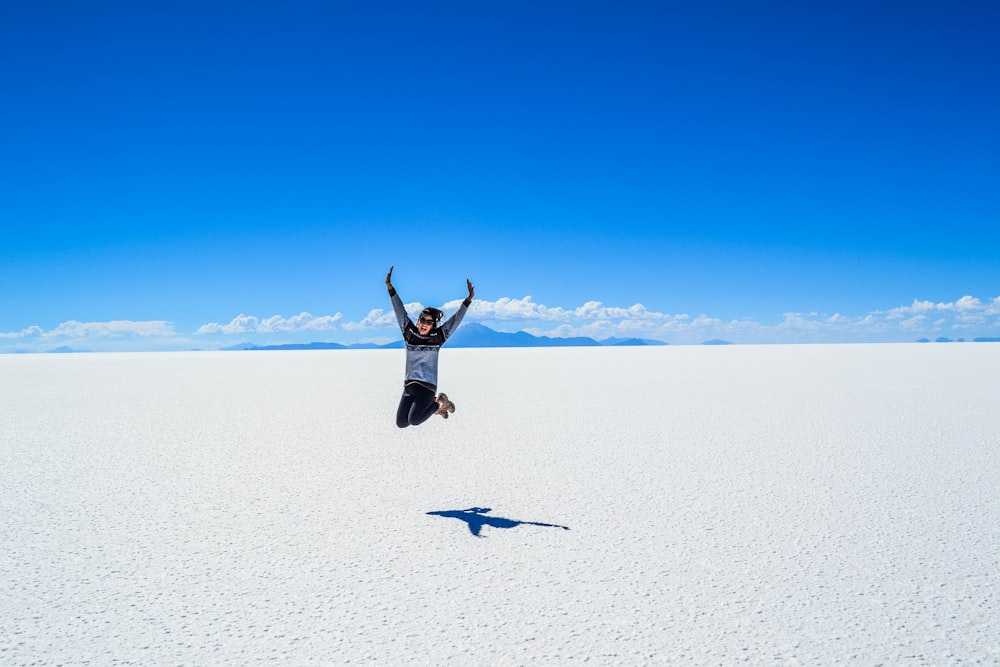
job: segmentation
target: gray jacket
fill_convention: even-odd
[[[458,327],[469,308],[464,301],[459,309],[441,325],[432,329],[427,336],[422,336],[408,315],[398,293],[392,292],[391,299],[396,318],[403,335],[406,351],[405,384],[418,383],[436,391],[438,370],[438,360],[440,348]]]

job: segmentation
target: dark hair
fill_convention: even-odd
[[[436,308],[429,307],[424,309],[420,314],[421,316],[426,315],[430,317],[434,320],[436,324],[441,321],[444,315],[443,311]]]

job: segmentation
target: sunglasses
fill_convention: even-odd
[[[431,318],[424,317],[420,317],[418,322],[425,324],[433,325],[435,324],[435,320]]]

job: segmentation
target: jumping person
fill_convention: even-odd
[[[438,359],[440,348],[458,327],[472,302],[475,288],[467,278],[468,295],[459,308],[449,319],[439,326],[444,314],[440,309],[426,307],[420,314],[416,326],[410,319],[401,300],[391,282],[393,267],[390,268],[385,281],[406,348],[406,364],[404,388],[397,411],[396,424],[400,429],[421,424],[435,414],[446,418],[455,411],[455,404],[443,393],[436,395],[437,389]]]

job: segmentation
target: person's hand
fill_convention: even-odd
[[[393,291],[393,287],[391,283],[391,278],[394,267],[394,265],[390,267],[390,268],[386,277],[386,285],[389,291]]]
[[[466,304],[471,304],[474,296],[474,286],[468,278],[467,280],[468,296],[466,300]]]

